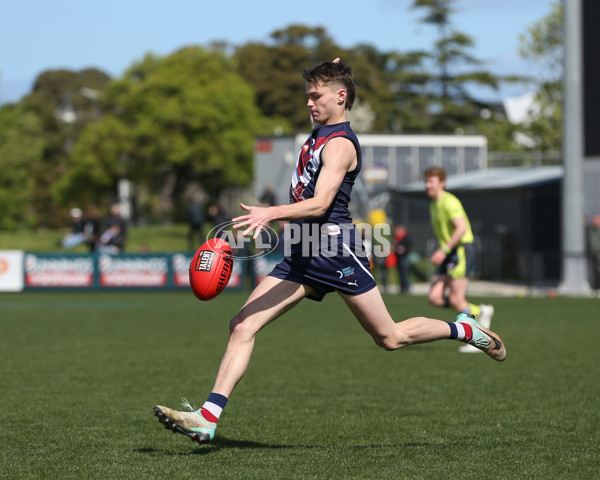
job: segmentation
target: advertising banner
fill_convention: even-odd
[[[15,250],[0,250],[0,291],[13,292],[17,292],[23,290],[23,251]]]
[[[103,254],[98,258],[98,278],[100,287],[156,287],[167,287],[169,279],[168,272],[170,264],[169,259],[167,255],[120,255],[116,256]]]
[[[100,254],[56,254],[26,253],[19,251],[0,251],[0,291],[19,291],[25,289],[134,289],[189,288],[189,263],[194,254],[178,253],[152,254],[122,254],[118,255]],[[233,271],[226,290],[243,290],[244,262],[234,261]]]
[[[24,273],[25,288],[88,288],[94,286],[94,282],[95,262],[94,257],[87,255],[58,255],[25,253],[23,265]]]

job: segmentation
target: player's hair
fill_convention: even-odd
[[[442,167],[437,166],[433,166],[426,169],[424,173],[424,178],[431,177],[436,177],[441,181],[445,181],[447,176],[447,174],[446,170]]]
[[[345,110],[351,110],[356,97],[356,87],[353,78],[352,69],[347,65],[341,62],[337,63],[331,62],[325,62],[304,70],[303,77],[307,83],[319,83],[327,85],[337,83],[342,84],[346,91],[346,97]]]

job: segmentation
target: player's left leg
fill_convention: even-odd
[[[371,335],[376,344],[388,350],[395,350],[412,344],[429,342],[450,337],[451,330],[447,322],[423,317],[415,317],[396,323],[390,315],[377,287],[358,295],[350,295],[339,293],[364,329]]]
[[[449,285],[449,292],[448,297],[450,305],[459,313],[467,313],[477,317],[481,314],[481,310],[480,306],[468,302],[466,298],[466,294],[470,276],[472,275],[475,265],[475,247],[471,244],[464,244],[456,248],[456,263],[453,267],[448,269],[448,274],[451,278]]]
[[[391,317],[377,288],[373,288],[367,292],[357,295],[340,294],[364,329],[371,335],[376,344],[388,350],[395,350],[409,345],[429,342],[444,339],[454,339],[467,342],[486,353],[497,361],[503,361],[506,357],[506,351],[503,343],[499,336],[490,330],[483,327],[471,316],[463,313],[458,316],[455,322],[451,323],[425,317],[414,317],[396,323]]]

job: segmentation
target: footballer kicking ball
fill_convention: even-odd
[[[224,240],[220,238],[213,238],[204,243],[195,254],[190,263],[189,274],[190,286],[195,296],[199,299],[204,301],[213,299],[221,293],[225,288],[231,276],[233,264],[233,254],[230,245]]]

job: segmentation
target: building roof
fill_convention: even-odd
[[[514,188],[538,186],[543,184],[556,182],[561,180],[563,175],[563,166],[548,166],[546,167],[520,167],[489,169],[474,171],[456,175],[449,176],[446,183],[446,188],[451,191],[458,190],[477,190],[510,189]],[[409,192],[424,191],[424,182],[420,181],[406,184],[397,189],[398,191]]]

